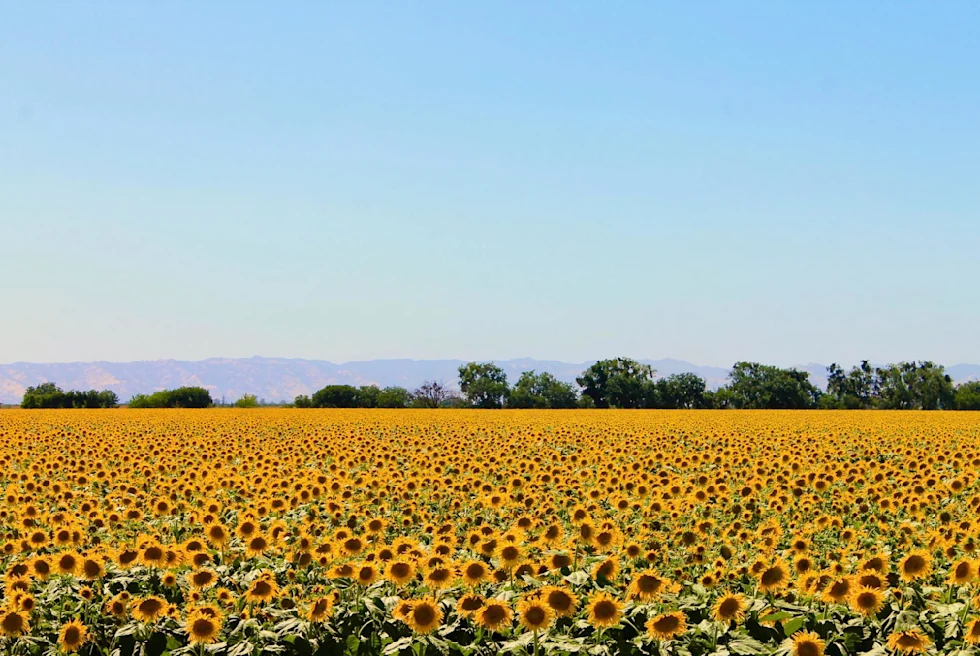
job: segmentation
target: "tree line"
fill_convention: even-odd
[[[413,391],[403,387],[329,385],[310,395],[297,395],[292,405],[302,408],[468,408],[558,409],[591,408],[651,409],[839,409],[980,410],[980,380],[955,385],[943,366],[929,361],[909,361],[875,368],[865,361],[847,371],[835,362],[829,366],[826,392],[811,383],[807,372],[751,362],[735,362],[725,386],[710,391],[702,378],[690,372],[657,378],[655,368],[628,358],[598,360],[575,379],[578,386],[559,380],[547,372],[524,371],[512,387],[503,369],[492,362],[470,362],[458,368],[458,392],[439,381],[426,381]],[[27,388],[20,406],[24,408],[111,408],[119,406],[118,396],[110,390],[64,391],[51,382]],[[206,408],[215,405],[209,391],[201,387],[185,387],[134,396],[127,405],[132,408]],[[248,393],[233,404],[237,407],[257,407],[261,403]]]
[[[626,409],[941,409],[980,410],[980,382],[970,382],[955,386],[941,365],[926,361],[901,363],[872,368],[866,360],[846,373],[836,362],[828,367],[828,389],[824,392],[810,381],[808,372],[745,361],[735,363],[724,386],[710,391],[702,378],[690,372],[657,378],[655,368],[626,357],[597,361],[576,378],[577,387],[559,380],[549,373],[524,372],[512,387],[503,369],[492,362],[470,362],[458,368],[458,396],[441,383],[429,380],[413,392],[401,387],[330,385],[311,395],[295,397],[295,407],[348,408],[468,407],[490,409],[506,408],[525,409],[619,408]]]
[[[20,407],[30,409],[77,409],[86,408],[93,409],[118,407],[119,401],[117,394],[111,390],[65,391],[52,382],[46,382],[38,385],[26,388]]]

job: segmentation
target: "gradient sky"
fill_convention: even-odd
[[[330,359],[531,357],[579,361],[610,356],[673,357],[724,367],[741,358],[781,364],[932,359],[947,364],[980,361],[980,2],[820,2],[553,3],[391,2],[378,3],[148,2],[9,3],[0,27],[0,362],[275,356]]]

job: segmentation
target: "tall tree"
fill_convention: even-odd
[[[778,367],[749,362],[736,362],[729,376],[730,383],[727,387],[732,407],[747,409],[804,409],[816,407],[820,400],[821,391],[809,381],[809,374],[795,369],[782,369]]]
[[[652,367],[628,358],[618,358],[598,361],[587,369],[575,380],[582,389],[582,394],[591,398],[597,408],[637,408],[644,407],[650,396],[649,386],[656,371]]]
[[[980,381],[971,381],[958,386],[955,391],[955,408],[958,410],[965,410],[980,411]]]
[[[511,390],[507,402],[507,407],[514,408],[564,409],[577,407],[578,403],[577,395],[572,385],[558,380],[552,374],[545,372],[537,374],[533,370],[524,372]]]
[[[380,391],[377,398],[377,407],[382,408],[406,408],[411,402],[411,393],[403,387],[389,386]]]
[[[440,381],[425,381],[412,393],[412,406],[419,408],[438,408],[445,402],[452,397],[451,392]]]
[[[648,407],[654,407],[668,409],[692,409],[705,407],[706,382],[694,373],[682,373],[673,375],[657,380],[654,384],[655,395]]]
[[[475,362],[470,362],[458,368],[460,389],[470,405],[478,408],[489,409],[501,408],[509,392],[506,375],[502,368],[492,362],[479,363]]]
[[[314,407],[323,408],[351,408],[358,407],[359,392],[357,388],[349,385],[330,385],[321,389],[314,393],[311,400]]]

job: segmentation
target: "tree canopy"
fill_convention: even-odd
[[[31,386],[26,389],[21,402],[21,407],[27,409],[60,409],[83,408],[93,409],[102,408],[116,408],[119,404],[118,394],[110,390],[96,391],[98,390],[78,391],[74,390],[64,391],[52,382],[46,382],[35,386]]]

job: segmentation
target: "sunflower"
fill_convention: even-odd
[[[789,575],[787,567],[783,561],[779,560],[766,567],[762,568],[758,576],[760,590],[767,593],[777,591],[789,584]]]
[[[28,633],[30,628],[26,614],[12,610],[0,611],[0,636],[15,637]]]
[[[578,603],[578,598],[573,592],[565,588],[556,586],[546,586],[540,590],[539,594],[544,601],[555,614],[558,617],[568,617],[574,615],[576,611]]]
[[[30,560],[28,566],[30,575],[34,578],[40,580],[46,580],[50,575],[52,571],[52,567],[51,560],[46,556],[36,556]]]
[[[332,594],[314,599],[311,603],[306,615],[307,620],[314,623],[323,622],[332,614],[334,604]]]
[[[269,574],[264,574],[251,583],[245,595],[246,600],[251,603],[261,602],[265,602],[270,600],[276,596],[278,592],[278,586],[274,578]]]
[[[357,583],[365,587],[372,585],[379,577],[378,569],[372,564],[368,562],[363,562],[354,566],[354,578]]]
[[[262,533],[256,533],[247,538],[245,553],[247,558],[255,558],[263,554],[270,546],[267,538]]]
[[[471,560],[463,565],[460,571],[461,577],[466,585],[475,587],[489,578],[490,572],[486,564],[478,560]]]
[[[850,602],[851,607],[856,611],[865,616],[873,616],[880,610],[883,605],[883,596],[880,589],[865,587],[861,587],[853,592]]]
[[[36,601],[33,596],[25,592],[19,592],[10,598],[10,607],[14,610],[23,611],[29,613],[36,607]]]
[[[396,605],[392,612],[393,617],[397,620],[405,622],[408,615],[411,611],[413,602],[409,600],[401,600]]]
[[[861,587],[866,587],[876,589],[884,589],[886,585],[886,581],[878,574],[872,571],[866,571],[857,576],[856,584]]]
[[[925,651],[930,646],[931,642],[927,636],[920,632],[916,627],[905,631],[891,633],[888,637],[887,644],[890,650],[902,653],[920,653]],[[900,570],[904,572],[904,568],[900,565]]]
[[[686,616],[681,612],[670,613],[658,615],[649,619],[645,625],[649,637],[655,639],[663,641],[670,640],[686,631]]]
[[[973,619],[964,627],[964,641],[971,644],[976,644],[980,643],[980,619]]]
[[[139,559],[139,552],[134,549],[122,549],[116,555],[116,561],[120,568],[126,570],[131,568],[137,564]]]
[[[386,567],[384,575],[386,579],[392,582],[397,586],[401,586],[411,580],[415,577],[415,566],[411,562],[403,560],[395,560]]]
[[[148,623],[153,622],[167,614],[170,608],[168,603],[160,597],[156,596],[150,596],[143,598],[134,598],[130,604],[130,609],[135,619],[142,622]]]
[[[215,617],[212,613],[194,612],[188,616],[184,629],[188,636],[188,642],[191,644],[211,644],[217,642],[221,627],[222,622],[219,616]]]
[[[139,550],[138,562],[142,565],[148,567],[162,567],[166,565],[167,559],[166,549],[160,545],[156,544],[150,544]]]
[[[613,558],[607,558],[593,566],[592,577],[597,580],[604,579],[607,581],[612,581],[616,579],[619,573],[619,564],[617,560]]]
[[[71,552],[63,552],[55,559],[55,568],[57,573],[65,575],[75,575],[81,564],[79,557],[75,554]]]
[[[931,573],[932,563],[932,558],[930,554],[923,550],[917,550],[912,552],[899,562],[899,573],[903,581],[913,581],[925,578]]]
[[[430,569],[424,578],[425,585],[433,589],[441,589],[449,587],[453,584],[457,577],[453,569],[449,567],[441,566]]]
[[[106,601],[105,610],[106,614],[119,618],[125,617],[128,610],[127,599],[120,596],[119,594]]]
[[[212,522],[204,526],[204,533],[208,541],[217,548],[222,548],[228,543],[230,536],[228,529],[222,523]]]
[[[825,643],[816,633],[807,631],[802,631],[792,635],[792,656],[822,656],[824,652]]]
[[[259,531],[259,524],[251,518],[245,518],[242,522],[241,521],[236,529],[237,534],[242,540],[247,540]]]
[[[590,625],[597,628],[612,627],[619,623],[622,612],[622,604],[606,592],[599,592],[591,598],[587,607],[588,611],[588,621]]]
[[[975,571],[976,565],[973,561],[964,559],[956,563],[950,570],[946,581],[951,584],[964,584],[970,582],[975,576]]]
[[[734,622],[739,625],[744,619],[748,604],[744,596],[740,594],[727,593],[717,600],[712,609],[712,616],[716,621],[725,622]]]
[[[852,576],[843,576],[832,580],[823,590],[821,598],[824,602],[831,603],[846,603],[850,597],[854,588]]]
[[[487,600],[481,609],[476,611],[472,616],[477,625],[495,631],[498,629],[509,627],[512,621],[513,614],[511,608],[506,604],[498,600]]]
[[[207,589],[214,585],[218,578],[217,574],[214,570],[207,568],[202,568],[195,571],[189,572],[186,577],[189,585],[195,589]]]
[[[551,624],[555,617],[554,611],[546,604],[536,599],[522,601],[517,607],[519,624],[529,630],[534,631],[546,630]]]
[[[470,617],[484,605],[485,601],[483,597],[479,595],[470,593],[471,594],[465,594],[457,601],[457,613],[462,616],[466,617]]]
[[[85,643],[88,637],[88,628],[76,619],[63,625],[59,632],[58,643],[63,652],[69,653],[77,651],[81,645]]]
[[[171,588],[176,587],[177,583],[177,574],[171,571],[167,571],[160,576],[161,583],[164,587]]]
[[[512,569],[521,563],[525,556],[523,551],[519,545],[513,544],[507,544],[499,549],[497,555],[503,568]]]
[[[413,632],[425,634],[433,632],[440,626],[443,615],[437,602],[431,598],[426,598],[412,601],[411,605],[404,617],[404,622],[411,628]]]
[[[627,598],[645,601],[649,601],[666,592],[672,588],[671,583],[652,570],[645,570],[636,575],[631,582],[627,590]]]
[[[99,560],[91,558],[84,558],[81,564],[80,571],[83,578],[90,580],[101,578],[105,575],[105,569],[103,565]]]

